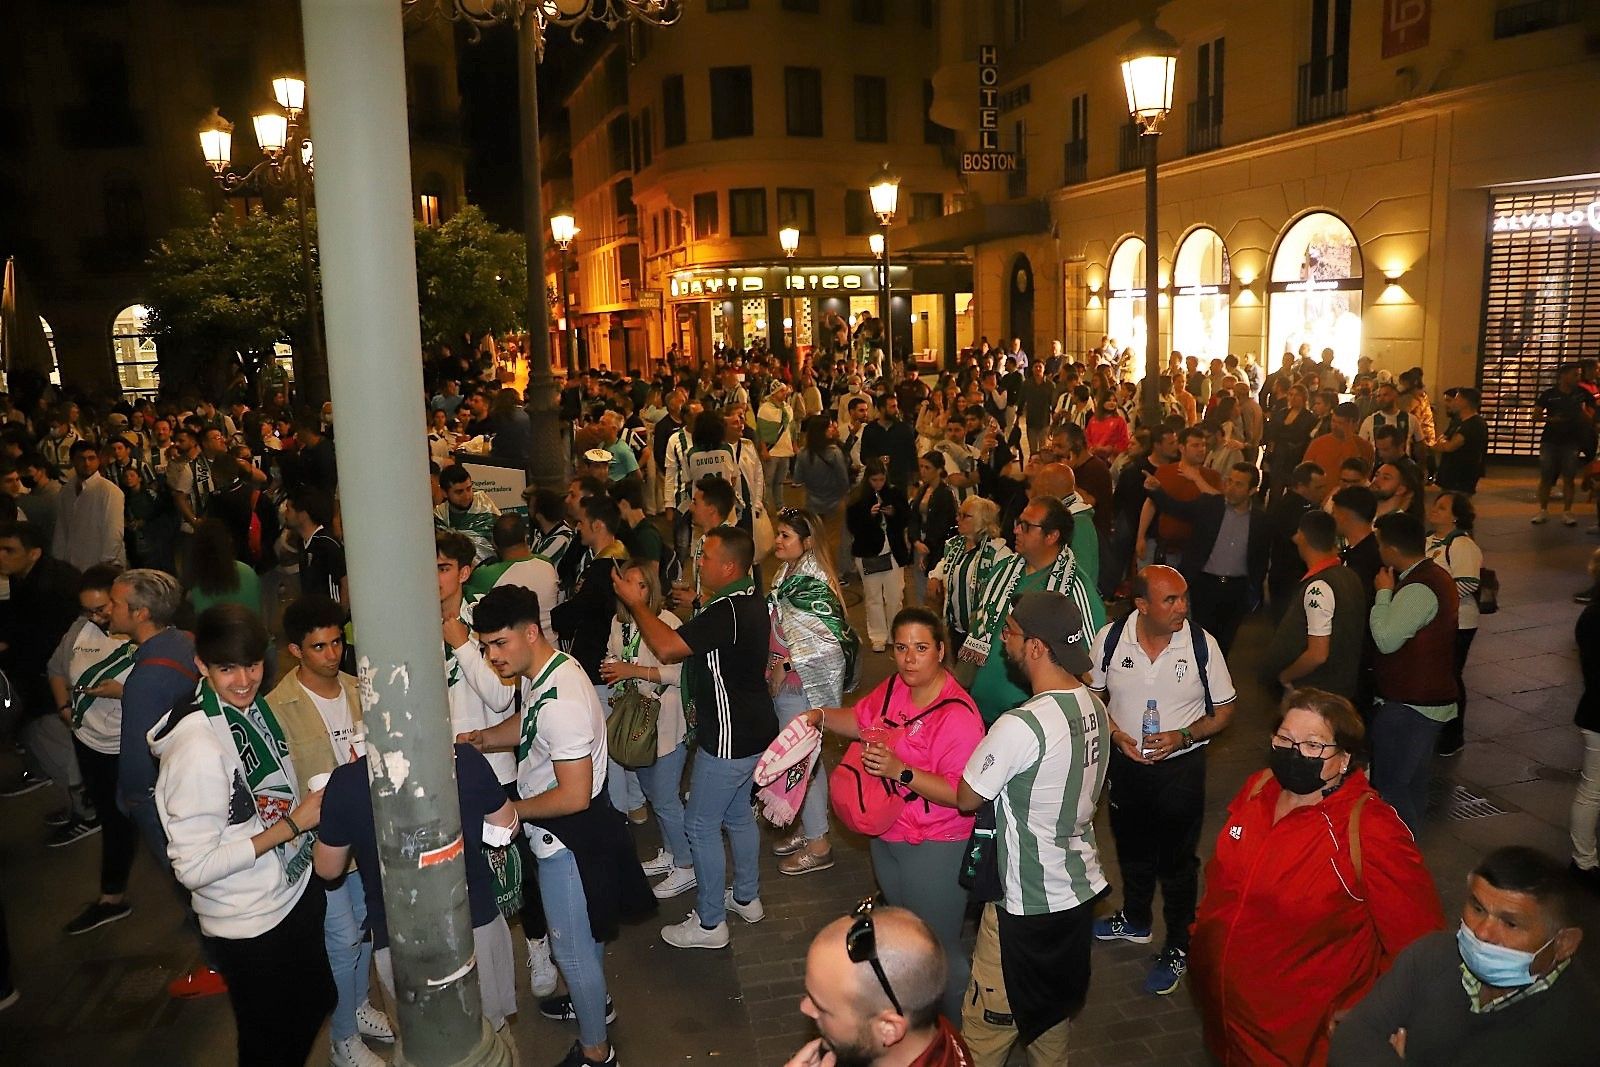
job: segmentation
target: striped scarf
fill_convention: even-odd
[[[199,707],[214,724],[220,721],[225,725],[245,772],[248,788],[254,800],[257,814],[264,826],[269,828],[291,813],[299,798],[289,759],[289,750],[280,726],[259,692],[249,709],[238,709],[222,700],[208,681],[202,681],[197,694]],[[315,833],[307,832],[276,847],[288,883],[295,884],[311,867]]]
[[[963,534],[947,540],[943,557],[945,594],[944,613],[946,622],[953,632],[965,634],[971,627],[975,602],[997,562],[1012,551],[999,539],[989,539],[976,546],[970,545]]]
[[[970,634],[962,650],[973,650],[982,659],[986,659],[992,645],[993,636],[1009,614],[1016,586],[1026,571],[1026,558],[1018,552],[998,563],[983,587]],[[1075,558],[1070,548],[1063,546],[1048,570],[1045,589],[1071,595],[1071,584],[1075,566]]]

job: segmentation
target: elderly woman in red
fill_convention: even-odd
[[[1189,969],[1209,1051],[1225,1065],[1322,1065],[1327,1059],[1329,1022],[1361,999],[1402,950],[1419,936],[1445,926],[1437,891],[1408,830],[1352,763],[1364,737],[1363,723],[1347,699],[1319,690],[1302,688],[1287,695],[1270,745],[1269,769],[1251,777],[1231,803],[1205,876],[1205,889],[1194,926]]]

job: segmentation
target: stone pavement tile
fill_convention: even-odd
[[[1513,752],[1527,757],[1545,765],[1575,771],[1583,764],[1583,744],[1578,730],[1570,726],[1548,726],[1543,729],[1522,733],[1511,734],[1498,740],[1500,745]]]
[[[1496,848],[1506,845],[1525,845],[1542,849],[1557,857],[1567,855],[1570,844],[1564,827],[1559,828],[1529,813],[1518,811],[1485,818],[1469,820],[1448,820],[1442,827],[1450,834],[1473,849],[1479,857]]]
[[[1504,663],[1513,662],[1550,651],[1541,643],[1537,643],[1529,639],[1524,631],[1498,632],[1487,630],[1482,625],[1470,651],[1469,662],[1474,665],[1489,663]]]
[[[1500,739],[1484,740],[1470,740],[1459,755],[1443,762],[1449,766],[1440,769],[1456,780],[1490,788],[1514,782],[1529,781],[1537,778],[1539,765],[1536,760],[1505,748]]]
[[[1514,663],[1477,663],[1470,658],[1463,673],[1469,692],[1503,699],[1506,695],[1526,692],[1530,690],[1541,689],[1565,680],[1545,681],[1525,675]]]
[[[1542,654],[1516,660],[1513,665],[1516,671],[1530,679],[1536,679],[1547,685],[1560,685],[1582,681],[1581,673],[1570,642],[1564,646],[1553,646],[1552,650]]]
[[[1553,722],[1564,725],[1571,724],[1574,710],[1584,689],[1580,682],[1572,683],[1508,694],[1499,698],[1508,705],[1543,717]]]
[[[1530,782],[1509,784],[1493,790],[1495,797],[1513,804],[1519,809],[1558,827],[1567,824],[1577,778],[1576,774],[1560,774]]]
[[[1469,738],[1498,738],[1509,734],[1526,732],[1543,728],[1549,725],[1548,721],[1541,717],[1519,709],[1495,699],[1486,697],[1470,699],[1469,713],[1465,729]]]

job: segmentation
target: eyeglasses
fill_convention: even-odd
[[[1282,734],[1275,734],[1271,740],[1271,748],[1295,748],[1302,755],[1308,758],[1321,759],[1339,748],[1338,743],[1327,743],[1316,741],[1296,741]]]
[[[1031,522],[1018,518],[1014,523],[1015,528],[1021,530],[1043,530],[1044,524],[1035,522]]]
[[[860,902],[854,910],[855,919],[846,935],[847,956],[852,963],[869,963],[883,990],[898,1014],[905,1014],[881,964],[877,952],[872,913],[874,898],[868,897]]]

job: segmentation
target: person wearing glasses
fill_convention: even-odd
[[[814,1021],[820,1035],[801,1048],[784,1067],[827,1067],[848,1064],[870,1067],[966,1067],[973,1062],[961,1036],[940,1013],[941,993],[945,982],[946,960],[938,938],[920,918],[903,908],[876,907],[869,897],[849,916],[834,921],[815,937],[807,954],[802,1012]],[[863,965],[869,967],[876,982],[862,974]]]
[[[930,573],[927,600],[930,606],[937,605],[948,628],[952,649],[960,649],[970,630],[979,594],[996,564],[1013,555],[1000,533],[998,504],[986,498],[971,495],[960,504],[956,518],[957,534],[946,540],[942,558]]]
[[[1093,904],[1107,889],[1092,825],[1104,779],[1112,729],[1105,708],[1080,679],[1091,667],[1084,621],[1073,599],[1060,592],[1034,591],[1019,597],[1000,630],[1004,655],[1010,667],[1027,679],[1032,695],[1024,703],[1000,716],[969,758],[957,790],[957,809],[971,815],[987,802],[994,806],[995,871],[1000,891],[983,910],[972,961],[970,993],[964,998],[962,1029],[977,1067],[1002,1067],[1017,1041],[1025,1046],[1030,1067],[1066,1064],[1069,1021],[1082,1007],[1088,994]]]
[[[1223,1063],[1322,1063],[1327,1057],[1329,1023],[1360,1001],[1406,946],[1445,925],[1437,891],[1409,830],[1355,764],[1366,736],[1362,720],[1348,699],[1317,689],[1298,689],[1285,696],[1268,748],[1268,769],[1251,776],[1231,802],[1204,874],[1204,889],[1193,931],[1188,967],[1209,1053]]]
[[[767,600],[771,621],[770,646],[767,659],[767,677],[780,729],[810,709],[837,706],[859,678],[860,640],[847,618],[838,579],[833,570],[821,520],[799,508],[784,508],[778,513],[773,550],[780,567]],[[781,874],[796,876],[833,867],[834,861],[828,835],[828,796],[821,758],[816,765],[823,784],[807,790],[798,825],[773,848]]]

